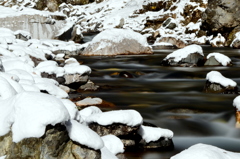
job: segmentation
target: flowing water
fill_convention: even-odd
[[[84,64],[90,66],[93,70],[90,79],[102,88],[94,92],[86,92],[82,94],[85,96],[96,96],[101,98],[116,105],[116,109],[134,109],[140,112],[145,121],[152,123],[160,127],[169,129],[174,132],[174,136],[173,140],[175,147],[174,151],[164,152],[157,151],[129,152],[125,155],[130,159],[167,159],[194,144],[199,143],[211,144],[230,151],[240,152],[240,130],[235,127],[235,110],[232,105],[232,101],[238,95],[224,94],[207,94],[202,91],[206,81],[205,77],[207,73],[213,70],[221,72],[225,77],[233,79],[240,85],[240,50],[227,48],[214,48],[207,46],[203,46],[205,56],[213,52],[220,52],[230,57],[234,65],[231,67],[195,67],[191,68],[179,67],[168,67],[160,66],[160,63],[165,56],[174,51],[174,49],[155,49],[153,55],[132,55],[109,57],[91,56],[93,57],[78,57],[78,60]],[[126,71],[135,77],[131,78],[123,78],[118,76],[118,72]]]

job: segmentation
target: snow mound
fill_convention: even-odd
[[[227,56],[223,54],[219,53],[210,53],[209,55],[208,53],[207,59],[210,59],[208,58],[213,57],[220,63],[224,66],[226,66],[231,63],[231,59]]]
[[[94,37],[90,44],[85,49],[82,54],[85,55],[108,55],[129,54],[135,54],[148,53],[152,53],[152,48],[148,45],[146,37],[145,37],[139,33],[132,31],[134,30],[126,29],[109,29],[104,31],[103,31]]]
[[[138,112],[134,110],[118,110],[116,111],[111,111],[100,113],[94,114],[90,116],[86,119],[86,122],[89,124],[94,122],[104,126],[113,124],[114,123],[125,124],[129,126],[137,126],[142,124],[143,120],[143,119],[139,112]]]
[[[102,112],[98,107],[94,106],[90,106],[88,107],[83,109],[78,112],[78,121],[79,119],[80,123],[84,123],[87,118],[91,115],[93,114],[102,113]]]
[[[142,124],[138,132],[147,143],[154,141],[156,141],[162,137],[166,138],[170,138],[170,140],[173,136],[173,132],[171,130],[160,128],[154,127],[144,126]]]
[[[216,71],[212,71],[208,73],[206,77],[207,80],[212,83],[217,83],[225,87],[230,87],[228,86],[235,87],[237,86],[237,83],[234,81],[230,79],[223,76],[220,72]]]
[[[233,101],[233,106],[236,107],[237,110],[240,111],[240,96],[237,96]]]
[[[176,62],[178,62],[182,60],[182,59],[187,57],[189,55],[195,53],[197,53],[203,56],[204,56],[203,51],[201,46],[193,44],[194,45],[190,45],[185,47],[181,49],[179,49],[173,52],[163,59],[165,60],[172,59]]]
[[[223,149],[211,145],[201,144],[196,144],[176,155],[170,158],[171,159],[193,159],[191,158],[198,159],[239,159],[240,157],[240,153],[236,153],[227,151]]]
[[[12,125],[13,142],[18,142],[25,138],[35,137],[38,138],[44,135],[46,126],[51,124],[52,125],[65,122],[70,118],[69,114],[67,110],[61,101],[53,96],[41,93],[31,92],[23,92],[5,100],[0,100],[0,136],[7,134],[10,130]]]
[[[124,151],[124,146],[120,139],[117,137],[113,135],[108,135],[101,137],[103,141],[106,148],[115,155],[119,153],[123,153]]]
[[[112,153],[105,147],[104,146],[101,150],[101,158],[104,159],[118,159],[118,157],[117,157]]]
[[[78,122],[74,120],[71,120],[65,123],[69,136],[73,141],[78,142],[78,143],[93,149],[98,150],[104,147],[104,144],[100,136],[95,132],[88,127],[79,123]]]

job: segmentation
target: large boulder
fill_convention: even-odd
[[[82,55],[92,56],[93,55],[102,55],[102,56],[106,55],[110,55],[131,54],[152,54],[152,50],[150,46],[148,44],[146,38],[142,35],[138,33],[128,29],[110,29],[102,32],[95,36],[89,45],[83,50]]]
[[[207,30],[211,33],[212,32],[216,32],[227,33],[233,29],[231,28],[233,28],[239,25],[240,21],[240,17],[238,16],[240,13],[240,2],[237,0],[212,0],[208,1],[207,9],[206,10],[202,17],[203,17],[203,28]]]
[[[178,50],[177,50],[170,54],[162,60],[161,64],[165,66],[178,66],[187,67],[198,66],[202,66],[204,63],[204,56],[203,51],[201,47],[201,46],[196,45],[194,44],[195,45],[190,45]]]

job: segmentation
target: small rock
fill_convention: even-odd
[[[225,42],[226,40],[219,32],[217,36],[213,38],[214,39],[210,41],[210,43],[212,46],[213,47],[224,47]]]

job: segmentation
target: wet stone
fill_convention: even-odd
[[[207,80],[204,88],[204,92],[209,93],[215,93],[230,94],[239,94],[238,92],[238,88],[236,87],[232,87],[228,86],[230,87],[225,87],[217,83],[212,83],[208,81]]]

